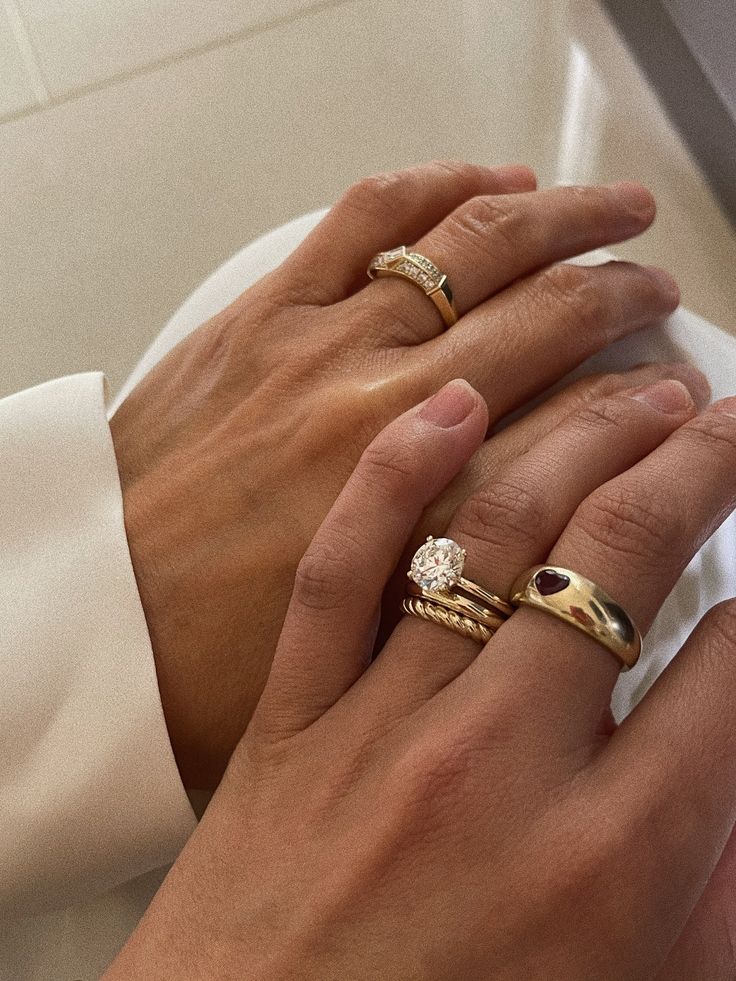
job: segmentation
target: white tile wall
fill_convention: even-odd
[[[52,95],[59,96],[122,74],[129,74],[153,62],[164,61],[190,50],[199,48],[294,14],[312,6],[325,6],[325,0],[16,0],[24,14],[27,27],[37,54],[39,64]]]
[[[39,93],[34,89],[33,76],[32,55],[25,36],[19,14],[13,0],[0,0],[0,118],[14,114],[35,104],[38,100]],[[30,71],[28,62],[27,58],[31,60]]]

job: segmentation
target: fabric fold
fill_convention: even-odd
[[[175,763],[162,710],[150,640],[127,543],[118,470],[105,407],[106,386],[102,373],[88,373],[55,380],[0,401],[0,743],[0,905],[5,914],[22,914],[86,899],[167,863],[177,856],[196,824]]]

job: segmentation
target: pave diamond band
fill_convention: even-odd
[[[421,288],[426,295],[431,299],[438,310],[446,327],[451,327],[456,323],[458,318],[452,293],[447,278],[433,262],[426,257],[416,252],[410,252],[405,245],[394,249],[377,254],[370,262],[367,273],[371,279],[389,276],[397,276],[408,280]]]

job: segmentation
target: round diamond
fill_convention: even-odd
[[[429,540],[417,550],[412,561],[409,576],[421,588],[432,591],[440,591],[448,589],[455,585],[462,577],[465,556],[463,551],[458,544],[447,538]]]

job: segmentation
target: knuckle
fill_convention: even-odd
[[[725,452],[732,456],[736,450],[736,425],[733,418],[718,412],[707,411],[698,415],[678,431],[678,438],[696,444],[701,448],[705,445],[721,456]]]
[[[457,519],[460,532],[493,547],[504,549],[513,541],[515,548],[531,544],[537,545],[547,523],[548,507],[543,495],[538,495],[519,482],[500,480],[480,490],[469,499],[459,513]]]
[[[482,754],[481,747],[469,736],[456,736],[451,739],[421,739],[405,749],[392,764],[392,775],[406,815],[411,817],[407,824],[426,833],[441,812],[455,807],[457,799],[462,793],[462,787],[468,779]],[[438,824],[441,831],[444,826],[440,820]]]
[[[597,373],[586,376],[571,383],[554,397],[559,400],[560,405],[565,407],[567,413],[572,414],[584,409],[591,401],[607,397],[617,389],[623,387],[620,383],[620,375]]]
[[[399,498],[414,481],[416,470],[416,462],[411,451],[411,446],[389,430],[383,433],[370,444],[364,452],[356,472],[358,477],[369,490],[371,495],[375,496],[377,492],[392,498]]]
[[[663,511],[662,501],[654,498],[639,488],[635,489],[621,485],[613,484],[596,492],[580,505],[575,516],[575,527],[599,547],[635,559],[647,568],[657,564],[670,552],[672,537],[678,535],[674,526],[677,520],[674,515]]]
[[[568,387],[564,394],[569,394],[572,399],[581,407],[592,399],[604,397],[612,393],[620,383],[621,376],[614,373],[594,373],[578,380]]]
[[[564,311],[567,320],[576,328],[583,328],[605,319],[607,314],[607,306],[600,283],[588,268],[574,265],[570,263],[557,263],[540,273],[538,284],[543,300],[546,304],[551,300]]]
[[[428,166],[432,169],[437,171],[442,175],[453,179],[460,178],[461,180],[470,179],[473,173],[473,167],[465,161],[450,159],[434,159],[429,162]]]
[[[337,542],[326,542],[310,546],[299,563],[295,575],[292,599],[297,606],[316,611],[330,611],[339,608],[344,597],[350,572],[349,563],[346,558],[346,550]]]
[[[363,216],[368,215],[381,215],[393,212],[399,204],[396,199],[404,182],[401,172],[386,172],[364,177],[349,187],[343,196],[341,204]]]
[[[569,850],[565,856],[566,875],[560,879],[558,899],[566,900],[571,894],[579,899],[581,892],[596,893],[601,883],[609,880],[612,872],[620,865],[621,855],[626,853],[626,844],[621,833],[614,828],[597,828],[595,834],[581,835],[573,850]]]
[[[593,393],[589,401],[583,401],[576,413],[576,423],[588,431],[602,432],[609,432],[613,430],[630,428],[641,424],[641,419],[632,419],[632,408],[636,409],[638,404],[635,400],[624,400],[619,398],[598,397]],[[630,401],[631,405],[626,403]]]
[[[703,619],[703,626],[708,632],[709,639],[714,641],[719,653],[726,652],[736,656],[736,599],[729,599],[721,602],[709,610]]]
[[[520,210],[502,196],[486,196],[473,197],[448,217],[453,239],[459,237],[470,240],[473,246],[498,258],[499,245],[505,245],[509,250],[518,248],[520,232]]]
[[[610,190],[604,187],[578,185],[570,188],[571,196],[576,199],[575,204],[580,214],[597,226],[608,221],[614,211],[619,211],[615,196],[611,194]]]

